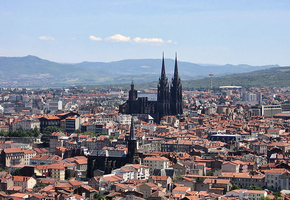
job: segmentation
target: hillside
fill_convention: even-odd
[[[264,86],[273,87],[285,87],[290,86],[290,67],[277,67],[263,70],[257,70],[252,72],[246,73],[228,75],[220,77],[213,77],[213,87],[216,88],[220,86],[229,86],[233,85],[247,87],[260,87]],[[198,79],[200,80],[183,81],[183,89],[197,89],[201,88],[205,89],[210,87],[210,78]]]
[[[0,86],[11,87],[61,87],[71,85],[89,85],[112,84],[125,84],[130,83],[133,78],[135,83],[141,83],[157,81],[160,75],[161,67],[161,59],[134,59],[117,61],[105,63],[106,62],[85,62],[74,64],[62,64],[46,60],[33,56],[28,56],[24,57],[0,57]],[[192,80],[208,77],[208,73],[213,73],[218,76],[235,73],[251,72],[252,71],[262,69],[267,69],[273,67],[280,67],[275,65],[261,66],[239,65],[204,65],[178,61],[179,73],[183,81]],[[166,59],[165,62],[167,75],[170,81],[173,73],[174,60],[170,59]]]

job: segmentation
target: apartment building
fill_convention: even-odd
[[[2,168],[14,166],[13,165],[21,164],[25,164],[24,151],[20,148],[12,148],[8,149],[3,149],[1,153],[1,164]]]
[[[160,156],[156,157],[148,157],[144,158],[144,165],[148,166],[149,168],[149,173],[152,174],[153,174],[154,169],[164,169],[169,168],[169,159],[168,159],[164,157],[159,157]]]
[[[36,157],[36,151],[30,150],[23,150],[24,152],[24,165],[30,165],[30,159],[34,157],[35,155]]]
[[[50,164],[52,165],[48,165],[48,169],[50,170],[50,175],[53,179],[58,180],[65,180],[65,166],[61,164]]]
[[[267,188],[274,190],[289,190],[289,180],[290,175],[289,171],[283,168],[275,168],[273,169],[265,170],[265,184]]]
[[[16,186],[20,186],[24,189],[28,188],[32,188],[36,185],[36,181],[33,177],[19,176],[13,176],[12,181],[13,181],[13,185]]]

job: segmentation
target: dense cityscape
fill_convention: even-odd
[[[2,199],[170,199],[267,199],[288,198],[290,169],[289,160],[289,151],[290,87],[277,88],[261,87],[243,88],[239,86],[225,86],[216,89],[211,81],[207,90],[199,90],[183,91],[178,72],[177,59],[174,74],[170,87],[166,76],[164,60],[157,89],[138,91],[133,82],[129,91],[107,87],[100,89],[89,89],[85,87],[73,86],[65,88],[45,89],[1,88],[0,96],[1,172],[1,191],[0,195]]]
[[[241,1],[219,0],[172,1],[168,0],[84,0],[51,0],[47,1],[31,0],[10,0],[0,2],[0,200],[290,200],[290,66],[289,62],[290,46],[290,0],[245,0]]]

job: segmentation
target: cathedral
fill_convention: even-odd
[[[174,75],[170,85],[166,76],[165,69],[164,55],[163,53],[162,63],[161,76],[159,79],[157,95],[157,101],[152,101],[148,100],[148,97],[138,97],[138,92],[134,88],[133,81],[131,85],[131,89],[129,92],[129,99],[124,104],[119,106],[119,112],[123,114],[148,114],[153,117],[155,122],[158,123],[163,116],[183,114],[182,105],[182,86],[180,78],[178,73],[177,56],[175,56],[175,60]]]

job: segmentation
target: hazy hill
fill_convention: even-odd
[[[0,57],[0,77],[2,86],[34,86],[51,87],[71,85],[73,84],[80,85],[107,84],[115,84],[130,83],[132,79],[138,83],[157,81],[160,75],[161,67],[161,59],[134,59],[117,61],[105,63],[106,62],[85,62],[74,64],[62,64],[46,60],[33,56],[27,56],[25,57]],[[218,76],[235,73],[251,72],[252,71],[262,69],[267,69],[273,67],[280,67],[276,65],[261,66],[239,65],[204,65],[178,61],[179,73],[183,81],[184,80],[192,80],[207,77],[209,73],[213,73]],[[169,81],[172,77],[174,65],[174,60],[170,59],[166,59],[165,62],[167,74]]]
[[[252,72],[237,74],[233,74],[220,77],[213,77],[213,87],[218,88],[216,87],[223,86],[231,86],[231,85],[247,87],[260,87],[264,86],[273,87],[285,87],[290,86],[290,67],[277,67],[263,70],[257,70]],[[204,88],[210,88],[210,78],[204,78],[199,80],[183,81],[183,88],[193,89]]]

